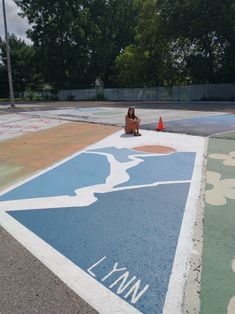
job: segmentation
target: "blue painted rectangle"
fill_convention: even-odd
[[[135,304],[131,303],[131,295],[125,298],[132,285],[128,286],[119,296],[134,306],[143,313],[162,313],[164,303],[175,254],[190,183],[179,183],[160,186],[111,192],[103,194],[96,194],[98,201],[87,207],[47,209],[7,212],[13,217],[85,271],[106,255],[105,260],[92,270],[99,282],[116,293],[120,283],[111,288],[110,285],[128,270],[130,279],[134,276],[141,281],[140,290],[149,285],[147,290]],[[115,263],[118,263],[118,267],[127,269],[116,273],[103,281],[102,280],[112,269]]]

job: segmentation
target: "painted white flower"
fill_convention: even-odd
[[[227,202],[226,198],[233,199],[235,200],[235,179],[225,179],[221,180],[221,174],[216,172],[211,171],[207,171],[207,183],[212,185],[214,187],[211,189],[209,189],[205,191],[206,198],[205,199],[207,204],[218,206],[225,205]]]
[[[234,314],[235,312],[235,296],[233,296],[230,301],[227,309],[227,314]],[[235,258],[232,262],[232,269],[235,274]]]
[[[223,162],[224,165],[229,166],[235,166],[235,151],[231,152],[228,155],[224,154],[210,154],[209,157],[210,158],[221,160],[225,160]]]

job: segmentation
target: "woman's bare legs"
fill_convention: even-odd
[[[136,129],[135,129],[133,134],[135,135],[133,136],[141,136],[141,134],[139,132],[139,121],[136,125]]]
[[[140,136],[141,134],[139,132],[139,121],[131,121],[131,123],[129,123],[129,125],[125,127],[125,130],[126,134],[133,134],[135,136]]]

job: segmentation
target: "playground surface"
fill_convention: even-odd
[[[65,289],[69,289],[67,294],[79,299],[72,305],[65,299],[63,313],[76,311],[76,307],[83,313],[92,313],[93,309],[101,313],[200,313],[206,314],[223,313],[233,314],[235,310],[234,221],[235,195],[235,153],[233,137],[235,133],[235,117],[234,113],[157,109],[137,109],[143,128],[141,137],[126,136],[121,128],[127,108],[85,107],[20,112],[0,115],[0,148],[1,152],[0,161],[1,176],[0,213],[0,225],[56,276],[62,281],[58,294]],[[7,294],[0,293],[0,305],[8,312],[20,313],[11,302],[7,305]],[[166,132],[155,132],[156,124],[161,115],[164,120]],[[44,312],[56,312],[56,305],[51,305]],[[1,230],[0,237],[7,237]],[[27,310],[27,301],[24,305]]]

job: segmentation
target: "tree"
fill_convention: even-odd
[[[77,87],[76,85],[83,87],[84,83],[88,80],[87,70],[89,62],[88,49],[86,42],[84,24],[86,24],[86,19],[87,13],[82,5],[82,1],[50,1],[32,1],[17,0],[16,3],[21,7],[23,14],[27,16],[30,24],[32,24],[32,30],[28,31],[28,35],[34,44],[36,54],[38,71],[42,73],[44,80],[56,89],[69,88]]]
[[[35,61],[34,57],[35,55],[35,51],[33,47],[26,44],[22,39],[18,39],[15,35],[11,35],[9,38],[10,51],[11,57],[12,71],[14,90],[19,93],[20,92],[24,92],[27,87],[31,87],[36,88],[40,81],[40,76],[36,73],[35,66]],[[3,88],[1,92],[3,97],[8,96],[7,69],[6,49],[6,45],[4,40],[0,38],[0,56],[1,62],[0,66],[1,80]]]
[[[194,83],[217,82],[233,82],[235,78],[235,5],[234,0],[182,0],[158,0],[157,4],[158,9],[161,13],[161,23],[165,38],[175,43],[175,48],[184,67],[183,75],[189,78],[190,82]]]
[[[7,71],[2,62],[0,62],[0,97],[3,98],[7,98],[9,97],[9,93],[8,76]]]
[[[123,47],[130,43],[133,38],[133,27],[136,16],[136,0],[64,0],[66,1],[59,0],[51,2],[44,0],[16,0],[22,11],[32,25],[32,29],[28,34],[34,44],[38,60],[38,64],[45,80],[57,89],[90,87],[97,77],[101,78],[107,87],[110,83],[110,75],[113,63],[117,55]]]
[[[113,68],[116,57],[122,50],[134,40],[135,28],[138,18],[141,1],[137,0],[95,0],[90,2],[89,7],[89,11],[91,15],[91,20],[93,23],[94,30],[91,34],[91,39],[90,43],[91,51],[92,71],[97,74],[94,74],[101,78],[107,88],[108,87],[113,85]]]
[[[171,46],[163,36],[162,36],[159,13],[156,4],[156,0],[143,0],[141,10],[135,31],[135,38],[134,43],[126,47],[119,55],[116,59],[115,70],[117,75],[116,80],[118,86],[127,87],[134,87],[153,86],[171,84],[174,78],[174,66],[173,57],[170,53]]]
[[[135,41],[124,49],[117,58],[115,68],[117,76],[116,81],[119,86],[131,87],[138,86],[169,85],[187,83],[206,83],[235,82],[235,5],[234,0],[227,0],[223,1],[217,0],[212,1],[208,0],[144,0],[136,29],[135,37]]]
[[[36,72],[40,74],[45,82],[57,89],[71,89],[92,87],[97,77],[103,81],[105,87],[122,86],[128,87],[166,85],[190,83],[223,82],[235,82],[235,8],[234,0],[89,0],[56,0],[52,1],[40,0],[15,0],[31,25],[31,30],[27,33],[33,43]]]

